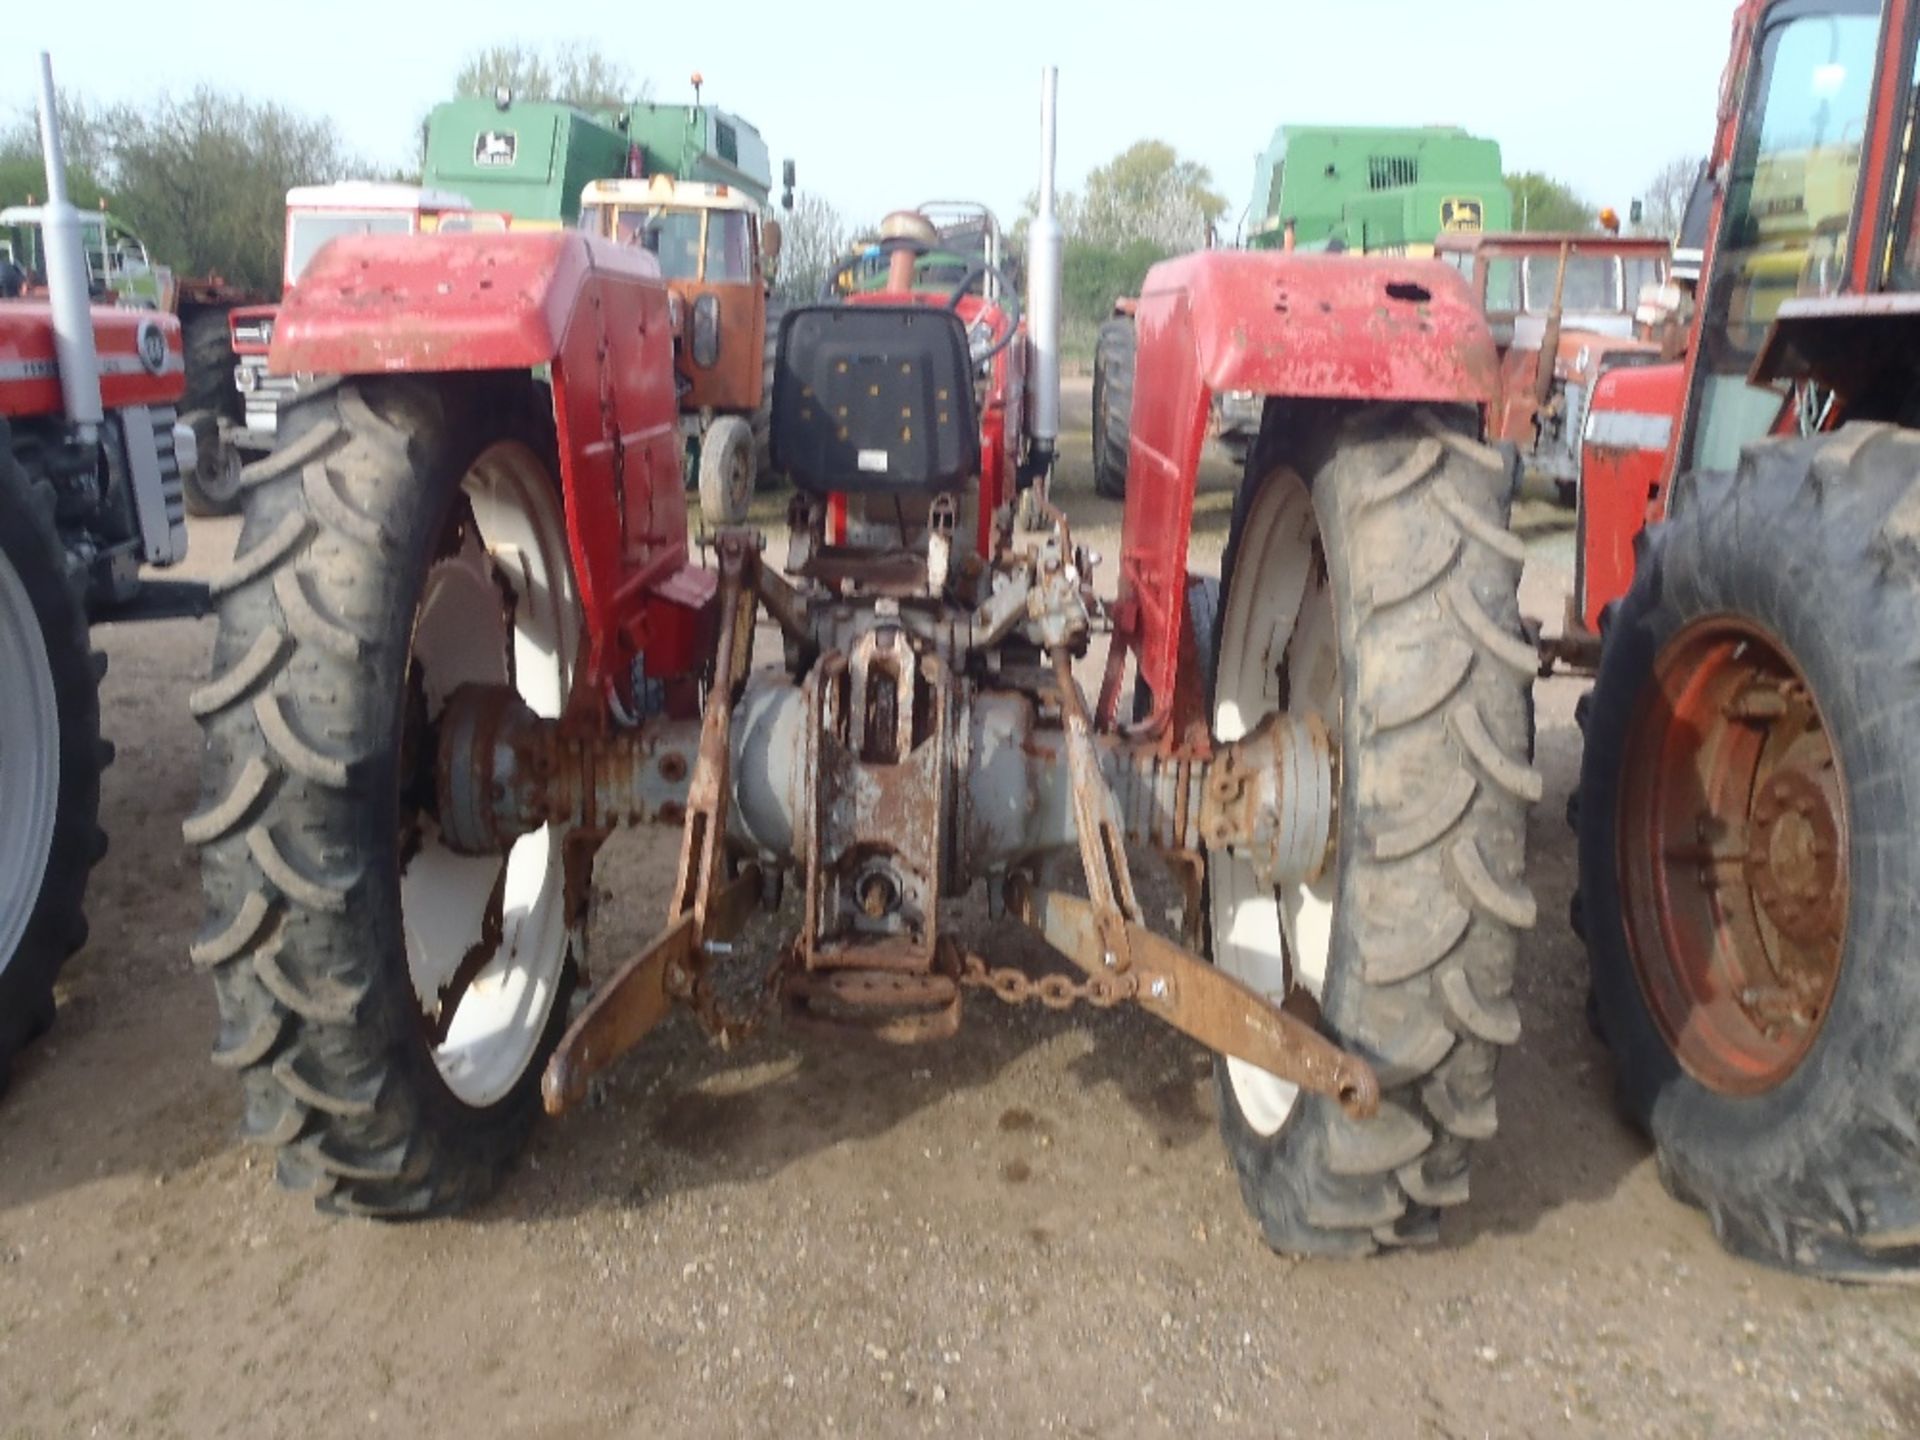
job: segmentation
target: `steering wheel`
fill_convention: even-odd
[[[1002,295],[1006,297],[1005,310],[1006,319],[1005,332],[988,350],[976,358],[976,363],[983,364],[997,356],[1011,344],[1022,318],[1022,310],[1017,289],[1005,271],[983,260],[972,265],[948,297],[946,308],[950,311],[957,311],[960,303],[978,280],[991,273],[1000,281]]]
[[[918,257],[930,252],[931,247],[921,241],[908,237],[891,237],[879,241],[843,258],[831,268],[825,277],[819,299],[822,303],[840,299],[838,284],[841,277],[856,266],[875,256],[890,257],[895,251],[906,250]]]

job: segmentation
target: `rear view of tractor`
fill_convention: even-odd
[[[650,249],[577,233],[341,239],[318,259],[278,322],[274,366],[342,376],[289,406],[278,451],[253,470],[200,715],[208,737],[200,805],[185,827],[201,858],[209,917],[192,951],[219,996],[218,1062],[240,1078],[247,1134],[277,1150],[280,1178],[335,1210],[402,1216],[458,1209],[494,1186],[541,1108],[562,1113],[677,1008],[730,1045],[788,1011],[906,1043],[947,1037],[980,1002],[1142,1008],[1216,1052],[1228,1149],[1269,1242],[1296,1253],[1354,1254],[1432,1238],[1439,1209],[1465,1200],[1470,1146],[1494,1132],[1494,1058],[1517,1034],[1512,957],[1534,908],[1523,879],[1524,807],[1540,790],[1525,749],[1531,652],[1518,633],[1519,546],[1504,527],[1510,474],[1480,436],[1496,380],[1493,346],[1461,279],[1438,263],[1213,253],[1157,267],[1142,298],[1141,396],[1116,605],[1103,601],[1064,515],[1019,542],[1017,497],[1045,486],[1057,434],[1061,231],[1054,212],[1052,74],[1047,72],[1042,177],[1024,292],[986,255],[936,289],[922,266],[944,243],[934,216],[900,211],[882,229],[883,283],[788,311],[779,328],[770,446],[796,487],[783,537],[720,528],[711,568],[693,557],[681,481],[671,289]],[[613,826],[672,824],[680,855],[657,935],[610,965],[585,951],[597,848]],[[1266,397],[1221,588],[1187,574],[1187,544],[1207,398],[1230,387]],[[1022,923],[1054,961],[1030,971],[956,928],[955,902],[981,886],[994,924]],[[1188,886],[1177,934],[1148,928],[1132,875],[1157,850]],[[746,921],[771,910],[786,939],[748,952]]]
[[[45,299],[0,299],[0,1086],[16,1049],[54,1019],[53,984],[60,965],[86,938],[82,907],[88,874],[106,846],[98,821],[100,773],[111,752],[101,739],[97,687],[106,662],[88,643],[89,614],[124,616],[155,587],[139,577],[142,564],[169,565],[186,555],[182,476],[194,467],[193,429],[175,417],[185,386],[180,327],[173,317],[151,311],[92,305],[80,216],[67,201],[50,65],[43,55],[40,109],[50,199],[34,217]]]
[[[1920,672],[1920,300],[1914,107],[1915,7],[1848,0],[1748,0],[1738,11],[1711,166],[1718,188],[1687,365],[1616,376],[1596,394],[1583,487],[1583,613],[1597,620],[1604,644],[1596,687],[1581,708],[1587,743],[1578,801],[1580,903],[1600,1028],[1615,1054],[1621,1102],[1652,1136],[1669,1189],[1706,1209],[1725,1245],[1763,1261],[1856,1280],[1920,1275],[1920,990],[1914,898],[1920,887],[1920,752],[1910,726]]]

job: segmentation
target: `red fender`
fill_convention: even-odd
[[[1643,527],[1664,513],[1663,477],[1667,474],[1685,390],[1685,366],[1681,361],[1662,365],[1617,367],[1604,372],[1595,385],[1582,440],[1577,557],[1572,615],[1586,630],[1597,634],[1601,609],[1627,592],[1634,574],[1634,542]]]
[[[1149,727],[1161,732],[1169,717],[1180,650],[1188,547],[1198,466],[1215,396],[1228,392],[1318,400],[1396,401],[1490,405],[1499,388],[1497,351],[1478,305],[1461,275],[1442,262],[1296,253],[1213,251],[1161,263],[1149,272],[1137,307],[1138,350],[1117,615],[1117,639],[1139,649],[1139,670],[1157,704]]]
[[[342,237],[324,247],[279,310],[269,357],[270,371],[350,375],[522,371],[548,367],[570,546],[588,627],[587,669],[597,684],[624,678],[633,656],[645,648],[649,675],[660,680],[691,672],[698,662],[702,615],[716,588],[711,572],[690,563],[668,292],[650,255],[576,232],[531,232]]]

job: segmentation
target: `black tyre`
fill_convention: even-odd
[[[101,770],[109,755],[101,740],[97,683],[106,657],[91,653],[82,601],[67,576],[65,556],[54,528],[51,486],[30,487],[12,452],[9,428],[0,420],[0,909],[0,1090],[6,1085],[11,1059],[21,1045],[46,1029],[54,1017],[53,985],[62,962],[86,940],[83,904],[89,872],[106,847],[98,822]]]
[[[449,1212],[486,1194],[521,1146],[537,1112],[539,1075],[563,1026],[573,977],[562,879],[564,838],[547,829],[522,838],[507,858],[458,856],[442,843],[433,818],[438,714],[456,686],[512,684],[538,714],[560,713],[580,644],[579,610],[547,438],[516,382],[494,390],[397,378],[338,383],[304,393],[282,413],[279,449],[247,472],[243,524],[232,566],[213,583],[219,622],[211,678],[190,697],[207,740],[200,805],[183,830],[200,854],[209,917],[190,954],[216,985],[221,1023],[214,1061],[240,1076],[247,1136],[278,1148],[281,1183],[315,1193],[322,1207],[396,1216]]]
[[[1910,723],[1920,665],[1920,437],[1888,426],[1850,425],[1832,435],[1750,446],[1734,477],[1700,478],[1677,518],[1646,533],[1633,586],[1612,620],[1587,722],[1578,819],[1582,910],[1600,1029],[1614,1053],[1620,1103],[1655,1141],[1663,1180],[1676,1196],[1706,1209],[1723,1244],[1741,1256],[1843,1279],[1916,1278],[1920,1267],[1920,769]]]
[[[736,526],[747,520],[754,493],[756,467],[753,435],[748,422],[736,416],[726,415],[715,418],[700,439],[698,491],[702,518],[709,527]]]
[[[1520,1031],[1511,985],[1519,932],[1534,924],[1535,906],[1524,880],[1526,811],[1542,784],[1525,757],[1526,698],[1534,673],[1534,653],[1518,637],[1517,583],[1525,551],[1507,529],[1506,475],[1497,452],[1470,437],[1467,412],[1374,406],[1351,413],[1309,458],[1284,446],[1272,425],[1257,444],[1238,500],[1225,561],[1212,697],[1215,735],[1234,740],[1275,709],[1318,716],[1336,747],[1334,852],[1316,880],[1277,890],[1226,851],[1208,855],[1213,960],[1267,995],[1312,998],[1327,1032],[1375,1066],[1384,1092],[1379,1115],[1365,1122],[1236,1060],[1217,1065],[1222,1128],[1245,1198],[1276,1250],[1349,1256],[1435,1237],[1438,1210],[1467,1199],[1470,1144],[1495,1132],[1494,1062]]]
[[[206,411],[236,422],[242,418],[245,409],[234,379],[236,356],[232,346],[228,315],[224,309],[197,309],[182,316],[182,341],[187,385],[178,409],[182,412]]]
[[[1137,338],[1133,319],[1127,316],[1115,316],[1102,323],[1097,333],[1092,394],[1092,442],[1095,490],[1100,496],[1117,499],[1125,496],[1135,372]]]
[[[766,303],[763,343],[763,388],[761,402],[751,417],[756,473],[762,483],[772,478],[771,435],[772,400],[776,368],[779,331],[787,306],[785,300],[770,296]]]

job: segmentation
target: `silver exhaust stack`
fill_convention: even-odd
[[[90,443],[103,416],[100,376],[90,304],[90,287],[78,213],[70,202],[66,186],[65,162],[50,55],[42,51],[40,59],[39,115],[47,189],[41,224],[58,367],[67,420],[80,429],[83,443]]]
[[[1060,429],[1060,352],[1063,299],[1062,276],[1064,233],[1056,208],[1055,183],[1057,68],[1043,67],[1041,98],[1041,168],[1037,212],[1029,228],[1027,283],[1029,344],[1032,364],[1028,378],[1028,430],[1032,447],[1050,461]]]

